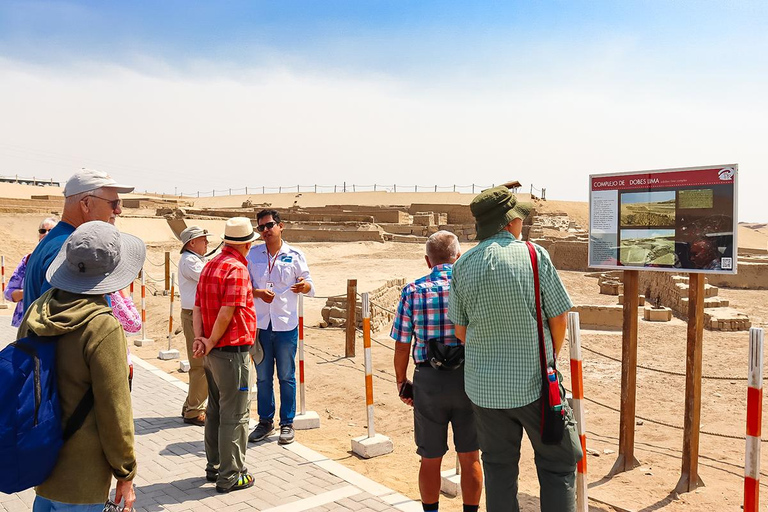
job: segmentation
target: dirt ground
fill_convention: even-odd
[[[639,321],[638,364],[670,373],[638,368],[637,415],[635,455],[641,464],[634,470],[611,477],[607,476],[616,458],[619,425],[621,333],[600,331],[582,331],[589,481],[592,510],[677,511],[738,510],[742,501],[748,333],[704,332],[704,376],[702,387],[702,430],[700,450],[700,475],[706,486],[679,496],[672,492],[680,475],[682,438],[684,378],[673,373],[685,371],[686,323],[676,318],[666,325]],[[356,359],[344,358],[344,330],[317,328],[324,298],[305,300],[307,409],[320,413],[321,429],[297,432],[298,441],[412,498],[418,499],[417,473],[419,460],[415,453],[411,410],[397,398],[392,365],[393,345],[386,328],[374,334],[373,352],[376,431],[392,438],[396,449],[392,454],[365,461],[351,454],[351,438],[366,434],[366,419],[362,339],[358,339]],[[369,290],[396,276],[413,279],[427,272],[420,244],[362,242],[341,244],[321,243],[297,244],[307,256],[319,296],[344,293],[348,278],[358,278],[360,291]],[[178,246],[161,233],[145,232],[151,224],[133,226],[153,241],[148,254],[148,336],[157,340],[154,346],[132,349],[134,353],[186,381],[187,375],[178,371],[178,361],[158,361],[156,352],[167,345],[169,297],[151,293],[161,289],[163,251],[170,250],[174,263],[178,259]],[[1,214],[0,225],[7,279],[20,257],[34,247],[37,216]],[[720,289],[720,294],[730,300],[732,306],[750,315],[755,326],[768,323],[767,291]],[[598,294],[597,280],[577,272],[559,272],[575,304],[615,304],[617,298]],[[538,510],[538,487],[532,452],[524,442],[520,480],[522,510]],[[765,247],[764,226],[749,227],[753,246]],[[461,499],[441,498],[441,510],[461,511]],[[560,368],[570,384],[567,344],[561,354]],[[183,336],[177,333],[170,342],[184,354]],[[451,451],[444,459],[444,470],[455,466]],[[179,300],[175,304],[174,326],[179,326]],[[578,203],[578,216],[586,214],[585,203]],[[768,506],[764,483],[762,506]],[[768,461],[763,453],[763,467]]]

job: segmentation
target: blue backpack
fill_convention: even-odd
[[[63,429],[58,395],[56,373],[56,349],[58,337],[39,337],[32,334],[11,344],[0,352],[0,445],[0,492],[11,494],[41,484],[53,471],[61,447],[81,426],[93,406],[93,391],[90,387]]]

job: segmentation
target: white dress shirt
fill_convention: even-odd
[[[272,283],[272,290],[275,294],[273,301],[269,304],[258,298],[254,297],[254,304],[257,317],[257,325],[260,330],[271,324],[273,331],[281,332],[293,330],[298,326],[298,294],[289,289],[301,278],[310,284],[310,290],[306,295],[312,298],[315,294],[315,288],[311,278],[305,256],[300,250],[292,247],[284,241],[277,255],[270,257],[264,243],[252,247],[247,256],[248,268],[254,289],[268,289],[268,283]]]
[[[181,307],[183,309],[193,310],[198,282],[202,271],[206,261],[200,256],[186,249],[181,255],[178,266],[179,274],[178,278]]]

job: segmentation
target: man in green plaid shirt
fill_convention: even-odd
[[[475,409],[486,484],[486,507],[489,512],[518,511],[517,493],[518,467],[523,429],[533,445],[540,486],[541,512],[575,512],[575,470],[582,453],[572,414],[566,403],[567,424],[564,437],[559,445],[543,444],[540,433],[542,381],[533,273],[528,247],[520,239],[523,219],[530,213],[532,206],[517,202],[515,196],[504,186],[485,190],[473,200],[470,207],[476,222],[478,245],[463,255],[454,266],[448,314],[455,327],[456,337],[465,341],[465,389]],[[552,345],[556,354],[564,343],[567,313],[572,303],[546,251],[535,245],[538,261],[548,365],[553,363]]]

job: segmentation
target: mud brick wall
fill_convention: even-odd
[[[387,280],[385,284],[369,292],[371,327],[373,332],[388,327],[393,319],[402,289],[406,283],[406,279],[401,278]],[[327,299],[326,303],[321,312],[325,326],[336,327],[346,327],[347,301],[346,296],[342,297],[334,297]],[[359,297],[356,302],[356,324],[358,328],[362,328],[362,301]]]
[[[410,214],[416,214],[419,212],[432,212],[438,214],[443,214],[447,217],[444,222],[437,220],[437,224],[470,224],[474,225],[474,218],[468,205],[446,204],[413,203],[408,210]]]
[[[588,271],[588,243],[583,241],[573,240],[566,241],[555,239],[534,239],[533,242],[541,246],[547,250],[556,269],[563,270],[579,271],[584,272]]]
[[[623,306],[619,305],[577,305],[570,310],[579,313],[580,326],[585,329],[606,330],[621,330],[623,325]]]
[[[757,261],[742,261],[740,258],[737,264],[737,275],[708,275],[707,280],[714,285],[726,288],[749,289],[768,289],[768,261],[761,262]]]

